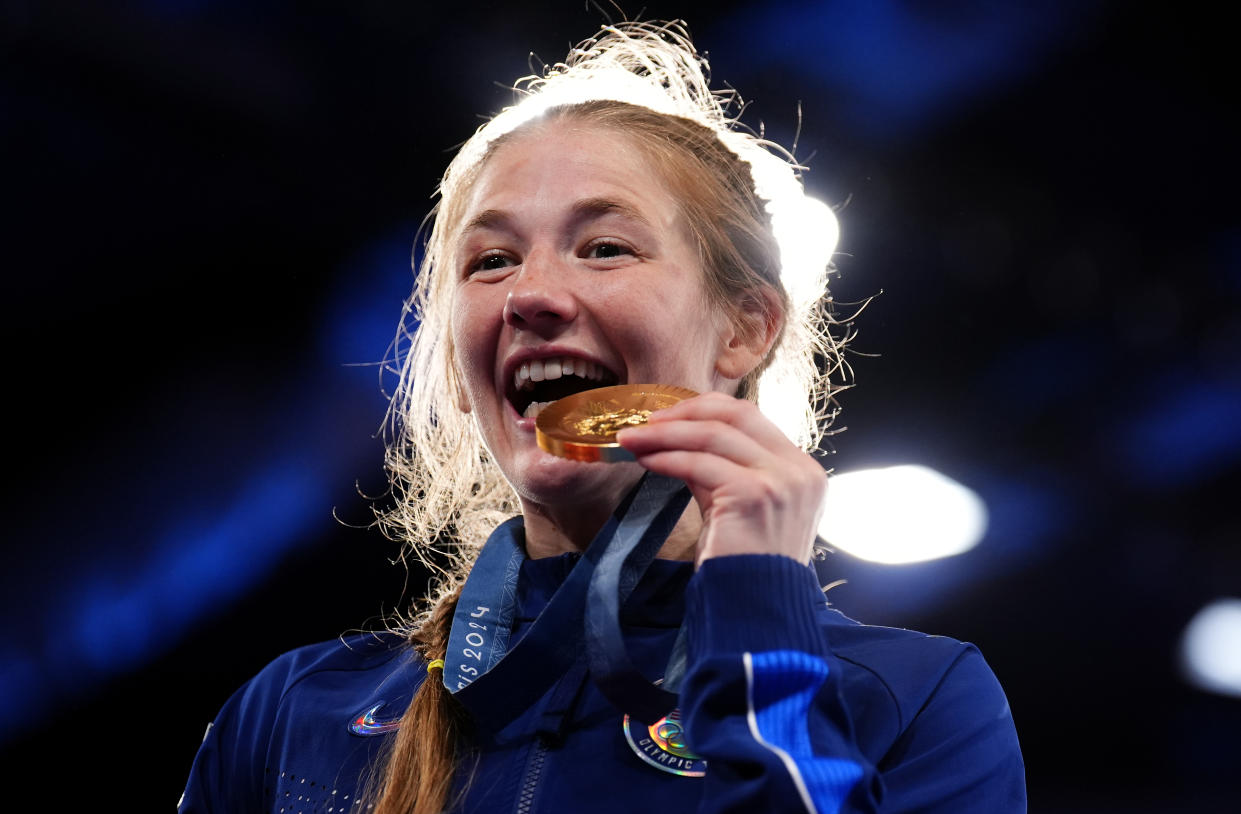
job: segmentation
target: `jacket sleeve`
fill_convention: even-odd
[[[840,688],[840,661],[835,657],[814,609],[825,602],[813,571],[791,559],[772,555],[741,555],[707,560],[691,581],[687,594],[688,672],[680,692],[690,749],[708,761],[701,814],[732,812],[811,812],[815,814],[894,814],[917,811],[932,814],[1012,814],[1025,811],[1024,772],[1012,719],[997,680],[974,648],[959,644],[936,686],[884,756],[868,758],[857,743],[854,718]]]

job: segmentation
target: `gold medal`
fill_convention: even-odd
[[[634,460],[633,455],[618,445],[615,435],[624,428],[645,424],[652,412],[671,406],[699,394],[686,388],[659,384],[636,384],[606,387],[585,391],[568,396],[550,404],[539,413],[536,420],[536,438],[540,448],[559,457],[586,462],[613,462]]]

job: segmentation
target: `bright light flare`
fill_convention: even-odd
[[[1182,668],[1188,681],[1201,689],[1225,695],[1241,697],[1241,598],[1224,598],[1215,601],[1201,609],[1189,622],[1182,636],[1181,647]]]
[[[830,477],[825,511],[818,533],[832,546],[864,560],[888,564],[912,563],[960,554],[976,546],[987,529],[986,505],[974,491],[934,470],[920,465],[902,465],[840,474]]]
[[[767,166],[753,169],[755,175],[771,175],[755,182],[757,188],[768,193],[768,210],[772,217],[774,234],[780,246],[782,271],[781,280],[795,307],[804,308],[815,304],[823,294],[827,272],[839,239],[839,223],[832,209],[825,203],[801,192],[800,186],[790,178],[787,166],[780,160],[764,162]],[[781,182],[788,188],[781,190]]]

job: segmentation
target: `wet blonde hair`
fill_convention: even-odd
[[[387,457],[395,504],[378,519],[389,535],[406,543],[406,552],[441,571],[437,597],[406,630],[413,645],[427,660],[442,658],[460,586],[482,544],[496,524],[519,511],[518,499],[488,454],[472,415],[461,411],[451,339],[454,247],[471,188],[492,154],[532,126],[554,127],[567,122],[610,128],[628,137],[669,186],[698,249],[708,298],[743,330],[763,330],[772,319],[781,325],[779,337],[764,362],[741,381],[738,396],[753,399],[792,441],[808,451],[818,443],[834,411],[833,373],[845,368],[840,353],[845,338],[832,336],[833,317],[826,285],[838,227],[830,209],[804,195],[797,166],[786,151],[739,126],[732,111],[740,106],[733,92],[710,90],[708,62],[696,52],[682,24],[632,23],[606,27],[539,77],[526,77],[515,85],[519,100],[486,123],[464,144],[446,170],[414,290],[405,307],[398,348],[405,351],[390,412],[391,434]],[[371,793],[378,814],[439,812],[446,806],[458,757],[462,715],[436,673],[416,693]]]

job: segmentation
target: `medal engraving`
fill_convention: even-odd
[[[610,436],[614,435],[626,427],[638,426],[647,423],[652,410],[629,409],[606,411],[601,409],[597,415],[588,416],[575,422],[574,426],[577,432],[582,435]]]
[[[561,457],[586,462],[611,462],[634,460],[633,456],[620,446],[615,437],[621,430],[647,423],[652,413],[697,395],[694,391],[676,386],[656,384],[635,384],[600,388],[570,395],[551,404],[541,411],[536,420],[536,440],[541,449]]]

